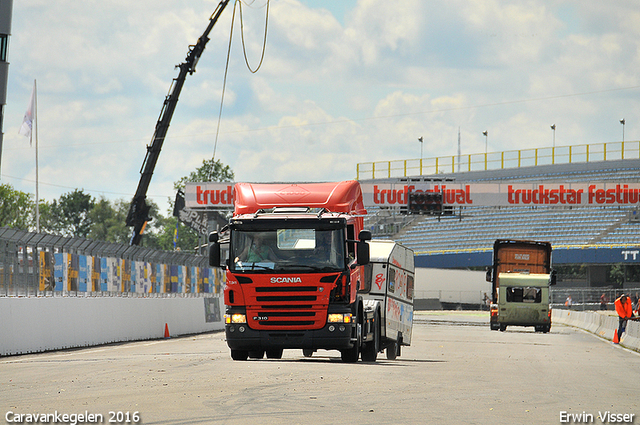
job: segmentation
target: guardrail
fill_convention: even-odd
[[[208,267],[208,257],[176,251],[163,251],[137,246],[133,246],[39,233],[28,232],[7,228],[0,228],[0,297],[15,296],[21,297],[40,296],[74,296],[79,297],[96,296],[155,297],[210,297],[220,293],[224,275],[220,269]]]
[[[615,310],[614,305],[614,301],[623,293],[631,296],[635,294],[640,294],[640,288],[620,288],[616,289],[607,287],[601,288],[596,287],[582,288],[570,288],[554,287],[550,289],[551,305],[555,308],[570,308],[575,311],[600,310]],[[601,298],[604,295],[606,309],[601,307]],[[569,296],[571,297],[571,307],[565,304]]]
[[[413,159],[357,163],[356,176],[358,180],[367,179],[401,177],[475,171],[481,171],[544,165],[563,164],[578,162],[589,162],[640,158],[640,141],[629,141],[625,142],[615,142],[566,146],[562,146],[495,152]]]

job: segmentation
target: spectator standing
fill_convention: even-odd
[[[570,309],[572,305],[573,304],[571,295],[570,295],[566,298],[565,305],[566,306]]]
[[[600,298],[600,306],[601,310],[607,310],[607,305],[609,301],[608,298],[605,293],[602,293],[601,297]]]

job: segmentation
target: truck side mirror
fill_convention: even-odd
[[[361,241],[357,243],[357,263],[360,265],[365,265],[369,264],[370,260],[370,248],[368,243],[364,241]]]
[[[551,286],[556,285],[557,281],[557,271],[555,270],[551,270],[549,280],[549,285]]]
[[[492,282],[492,267],[488,267],[486,273],[486,281],[488,282]]]
[[[212,232],[209,236],[209,243],[210,241],[209,250],[209,267],[220,267],[220,245],[218,241],[219,240],[219,236],[217,232]]]
[[[371,240],[372,238],[371,232],[368,230],[362,230],[359,232],[358,239],[363,242],[366,241]]]

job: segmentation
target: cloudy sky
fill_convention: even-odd
[[[265,59],[257,73],[250,72],[244,59],[239,15],[236,9],[223,110],[214,156],[235,171],[236,181],[330,181],[356,178],[356,163],[419,158],[422,150],[417,137],[424,137],[423,157],[457,155],[459,128],[462,154],[483,153],[487,140],[489,152],[552,146],[551,124],[556,124],[556,146],[619,141],[623,138],[620,119],[625,118],[625,140],[640,140],[640,10],[637,1],[555,0],[270,0]],[[219,0],[14,0],[9,56],[10,65],[0,181],[24,192],[35,193],[35,150],[19,131],[35,79],[38,86],[39,197],[50,201],[77,188],[98,197],[131,199],[138,185],[140,169],[165,97],[190,44],[196,44]],[[147,195],[163,208],[173,195],[173,182],[190,173],[213,155],[234,6],[232,0],[215,27],[195,72],[187,78]],[[247,61],[253,69],[258,65],[262,51],[267,0],[245,0],[242,8]]]

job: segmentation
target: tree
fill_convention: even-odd
[[[100,240],[108,242],[119,243],[125,244],[129,242],[130,235],[130,231],[125,222],[129,205],[126,201],[122,200],[115,201],[113,206],[107,199],[103,197],[95,203],[92,209],[89,213],[89,218],[92,224],[88,237],[94,240]]]
[[[51,219],[50,226],[60,234],[66,236],[83,237],[87,238],[93,224],[90,215],[90,211],[94,208],[95,200],[91,195],[85,193],[81,190],[76,189],[72,192],[60,196],[59,200],[54,200],[51,206]]]
[[[214,160],[213,158],[209,160],[203,160],[203,165],[187,176],[183,177],[176,182],[174,182],[174,187],[176,190],[180,189],[184,189],[186,182],[229,182],[235,179],[234,173],[229,166],[223,165],[220,160]]]
[[[34,222],[34,203],[31,198],[31,195],[14,189],[9,184],[2,184],[0,187],[0,227],[9,227],[21,230],[29,230],[30,225]]]

